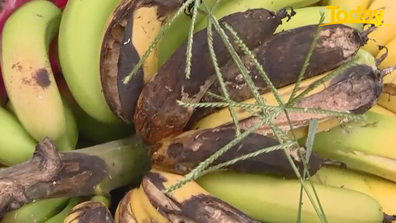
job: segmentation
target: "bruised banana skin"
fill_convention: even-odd
[[[234,207],[223,201],[213,196],[192,180],[180,188],[173,191],[169,195],[162,192],[162,190],[166,189],[184,179],[184,176],[165,172],[152,169],[143,179],[140,187],[145,196],[152,207],[151,211],[156,211],[151,215],[156,215],[160,214],[167,221],[159,221],[160,223],[173,222],[200,223],[224,223],[235,222],[260,223]]]
[[[100,67],[100,72],[102,87],[106,101],[111,110],[125,123],[132,124],[136,105],[139,95],[143,87],[154,75],[158,69],[158,51],[161,44],[161,40],[155,47],[136,74],[133,75],[127,84],[124,84],[124,78],[130,74],[133,69],[144,55],[158,33],[169,17],[182,5],[183,1],[175,0],[169,0],[165,2],[160,1],[122,0],[112,13],[107,21],[101,44]]]
[[[258,46],[252,51],[259,64],[262,64],[264,70],[268,77],[276,88],[281,88],[296,82],[312,43],[317,29],[317,24],[300,27],[279,33],[273,36],[265,43]],[[367,32],[361,33],[357,30],[348,26],[340,24],[323,26],[306,71],[304,75],[304,79],[316,76],[336,68],[343,64],[348,63],[356,54],[360,47],[367,42]],[[226,65],[221,68],[226,88],[231,100],[238,101],[243,101],[253,97],[252,91],[246,83],[234,61],[230,60]],[[261,76],[260,72],[253,63],[248,55],[243,55],[241,58],[260,94],[271,92],[271,90]],[[215,108],[197,108],[190,120],[188,126],[217,110]],[[222,95],[221,84],[217,81],[210,87],[208,91],[218,95]],[[201,102],[213,102],[219,100],[207,94],[201,100]]]
[[[230,171],[211,172],[195,180],[202,187],[213,195],[236,207],[250,216],[262,222],[280,223],[291,222],[295,222],[299,212],[299,205],[301,182],[296,179],[285,179],[267,176],[262,174],[254,174],[238,173]],[[312,188],[314,188],[327,219],[328,223],[382,223],[384,216],[381,205],[374,198],[362,193],[348,189],[318,184],[311,185],[307,180],[305,184],[314,201],[316,201]],[[314,208],[304,191],[301,208],[301,222],[318,223],[324,222],[318,217]],[[317,207],[319,203],[315,202]]]
[[[114,216],[114,222],[117,223],[138,223],[138,221],[137,221],[134,213],[131,207],[131,198],[132,190],[127,192],[118,204]]]
[[[67,137],[67,124],[63,104],[51,67],[47,50],[51,41],[56,35],[58,31],[61,18],[61,11],[56,5],[49,1],[33,1],[25,4],[12,14],[5,24],[2,34],[2,44],[1,67],[3,80],[10,100],[14,105],[16,115],[26,130],[36,141],[40,141],[47,137],[51,138],[60,150],[70,150],[74,149]]]
[[[350,64],[345,64],[333,71],[338,72],[336,76],[324,83],[316,87],[303,98],[295,102],[294,107],[305,108],[321,108],[321,109],[362,114],[375,105],[380,94],[383,88],[382,78],[389,73],[389,69],[380,70],[375,66],[379,62],[366,51],[360,49],[355,58]],[[229,112],[226,107],[202,119],[193,126],[192,129],[199,129],[212,128],[218,126],[231,127],[233,123]],[[297,128],[309,125],[309,120],[313,118],[320,120],[330,119],[336,117],[330,115],[309,113],[289,112],[289,116],[292,122],[293,128]],[[253,116],[247,111],[240,109],[237,113],[241,129],[247,129],[256,124],[259,120],[257,117]],[[300,85],[301,89],[297,91],[297,95],[301,93],[310,86],[315,86],[316,82],[329,74],[324,74],[302,81]],[[286,114],[282,113],[276,119],[275,124],[280,128],[286,131],[291,130]],[[283,100],[288,101],[295,84],[293,84],[278,90]],[[261,95],[267,105],[277,106],[279,105],[272,92]],[[266,124],[255,131],[260,134],[267,135],[272,133],[271,129]],[[254,103],[257,101],[253,98],[243,102],[247,103]],[[297,136],[297,138],[306,136],[306,134]],[[256,108],[252,110],[259,112]]]
[[[186,78],[185,70],[186,66],[186,51],[187,43],[184,43],[160,69],[156,75],[145,85],[139,97],[134,117],[134,121],[137,132],[147,144],[152,144],[168,136],[180,134],[187,123],[193,112],[193,109],[181,107],[177,103],[177,99],[186,102],[198,102],[216,78],[214,74],[214,70],[209,51],[207,39],[207,28],[194,34],[192,50],[193,54],[192,59],[191,74],[189,79]],[[243,12],[239,12],[222,18],[218,21],[231,39],[230,34],[224,27],[224,22],[232,27],[248,47],[255,47],[268,39],[285,16],[290,18],[285,8],[275,13],[264,9],[254,9]],[[213,45],[219,66],[223,66],[231,57],[219,34],[213,30]],[[231,42],[237,53],[241,53],[241,49],[232,40]]]
[[[71,209],[69,213],[65,219],[64,219],[63,223],[84,223],[88,222],[109,223],[114,223],[114,220],[112,215],[106,206],[102,203],[98,201],[87,201],[80,203]]]
[[[229,143],[235,139],[235,128],[218,128],[198,130],[187,131],[178,136],[164,139],[150,147],[150,154],[152,166],[158,169],[182,175],[189,173],[202,162]],[[244,160],[235,163],[224,168],[234,170],[240,172],[247,172],[251,173],[258,172],[263,172],[281,177],[292,178],[296,178],[296,174],[291,166],[287,156],[283,150],[277,150],[267,153],[263,153],[257,156]],[[251,133],[239,143],[231,148],[224,154],[214,161],[211,165],[216,165],[230,160],[236,157],[253,153],[268,147],[279,145],[278,140],[255,133]],[[316,153],[312,153],[308,165],[308,171],[312,177],[322,166],[322,160]],[[302,176],[304,172],[304,164],[299,156],[298,148],[291,148],[290,152],[292,160],[299,170]],[[302,155],[306,151],[301,148]]]

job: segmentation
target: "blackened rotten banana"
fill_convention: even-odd
[[[123,83],[124,78],[129,75],[132,70],[137,64],[143,56],[150,45],[168,19],[184,2],[183,0],[152,1],[140,0],[121,0],[108,19],[105,28],[102,40],[100,59],[100,73],[102,86],[106,102],[113,113],[126,123],[130,124],[132,123],[137,99],[145,83],[147,83],[157,71],[158,67],[158,56],[157,52],[160,46],[159,42],[138,71],[130,80],[127,84]]]
[[[220,149],[235,139],[235,129],[218,127],[213,129],[193,130],[184,132],[178,136],[164,139],[151,146],[150,151],[152,166],[158,169],[179,174],[186,174],[188,173]],[[263,154],[244,160],[235,163],[224,168],[235,170],[239,172],[246,172],[253,173],[255,172],[266,173],[277,176],[289,178],[296,178],[296,175],[288,159],[283,150],[277,150]],[[216,165],[247,154],[256,152],[263,149],[274,146],[279,145],[279,143],[276,139],[261,135],[256,133],[252,133],[230,149],[224,154],[214,161],[211,165]],[[313,152],[308,163],[308,170],[311,176],[315,174],[322,166],[322,160],[317,154]],[[304,171],[304,165],[299,154],[298,148],[290,148],[289,150],[293,161],[302,175]],[[305,149],[300,147],[302,154],[305,154]]]
[[[204,29],[194,34],[193,38],[191,75],[188,80],[185,73],[186,67],[186,59],[187,41],[165,62],[158,72],[144,87],[138,99],[134,118],[134,122],[137,132],[147,144],[151,144],[171,135],[176,135],[180,134],[193,113],[193,109],[181,107],[177,103],[177,99],[186,102],[198,102],[215,80],[214,70],[208,46],[207,35],[207,30]],[[226,23],[232,27],[248,47],[253,48],[266,41],[273,33],[285,17],[291,17],[284,8],[276,13],[265,9],[253,9],[244,12],[240,12],[229,15],[219,20],[220,24],[230,39],[232,35],[224,28]],[[219,66],[223,66],[231,57],[222,39],[213,26],[213,44]],[[231,41],[237,53],[242,53],[237,44]],[[134,102],[130,100],[127,102],[133,104]]]
[[[268,77],[277,89],[296,82],[314,38],[317,29],[317,25],[307,25],[279,33],[273,36],[265,43],[260,45],[251,52],[262,66]],[[362,32],[349,26],[341,24],[336,24],[322,27],[303,79],[313,77],[336,68],[339,66],[348,62],[355,56],[360,47],[367,43],[368,40],[367,35],[372,29]],[[243,101],[254,96],[246,83],[234,61],[230,60],[225,66],[221,68],[226,88],[230,98],[235,101]],[[245,55],[241,58],[259,92],[262,94],[269,92],[269,88],[249,56]],[[194,113],[187,126],[191,126],[197,121],[219,109],[213,108],[199,108]],[[222,89],[217,79],[216,81],[207,91],[218,95],[222,95]],[[213,102],[217,100],[206,93],[200,102]]]
[[[215,197],[198,185],[195,181],[191,181],[184,185],[180,188],[175,190],[168,194],[163,193],[163,190],[166,189],[184,179],[183,176],[156,170],[152,170],[145,175],[139,189],[143,191],[144,198],[148,201],[152,207],[149,212],[156,212],[151,215],[156,215],[160,214],[165,220],[159,222],[174,222],[197,223],[229,223],[233,222],[256,223],[260,223],[229,204]]]

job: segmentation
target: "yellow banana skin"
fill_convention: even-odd
[[[21,123],[33,138],[40,141],[47,137],[51,138],[60,150],[71,150],[72,146],[67,137],[67,124],[61,97],[52,72],[48,56],[48,49],[50,41],[54,38],[58,31],[61,15],[61,11],[52,2],[48,1],[39,0],[26,3],[13,13],[7,21],[2,34],[2,53],[1,58],[2,74],[8,95],[15,108],[16,114]]]
[[[322,132],[315,135],[313,147],[313,151],[317,152],[322,158],[336,160],[345,163],[348,168],[372,174],[396,182],[396,150],[393,148],[396,142],[395,137],[388,135],[394,132],[396,127],[396,118],[386,115],[379,114],[372,111],[365,112],[366,120],[362,122],[352,122],[333,128],[326,132]],[[299,140],[303,146],[305,138],[303,138]]]
[[[4,108],[0,106],[0,118],[1,122],[0,129],[0,163],[7,166],[12,166],[26,161],[30,159],[34,152],[36,146],[36,142],[19,122],[18,119]]]
[[[381,205],[385,213],[392,214],[396,213],[396,206],[394,203],[396,199],[396,184],[393,182],[373,175],[342,168],[335,166],[324,166],[318,171],[316,175],[311,178],[314,182],[327,185],[349,189],[364,193],[372,197],[378,201]]]
[[[66,149],[75,149],[78,141],[79,132],[77,127],[77,123],[73,112],[70,106],[64,98],[62,97],[64,109],[67,125],[67,136],[71,146]],[[6,106],[6,108],[9,112],[15,116],[16,116],[15,109],[11,101],[9,101]],[[61,151],[65,151],[64,148],[60,148],[57,150]],[[36,144],[38,143],[37,141]]]
[[[131,201],[132,203],[131,196],[133,189],[126,194],[124,196],[118,204],[115,213],[114,218],[114,222],[117,223],[138,223],[138,222],[135,216],[134,212],[131,207],[132,206]],[[141,207],[140,204],[139,207]],[[151,220],[146,220],[149,221]]]
[[[36,202],[27,204],[16,210],[8,213],[4,215],[3,220],[2,218],[1,223],[43,223],[57,214],[66,206],[69,201],[69,198],[64,197],[62,198],[57,198],[41,200]]]
[[[223,17],[237,12],[241,12],[245,11],[249,9],[260,8],[264,8],[272,11],[276,11],[287,6],[291,6],[295,8],[303,7],[317,2],[320,0],[299,0],[277,1],[273,1],[251,0],[222,0],[222,5],[216,8],[213,14],[217,19],[221,19]],[[194,31],[196,32],[203,29],[207,27],[208,20],[206,15],[195,27]],[[205,12],[208,10],[204,10]]]
[[[236,207],[250,216],[260,221],[275,223],[296,222],[297,218],[301,184],[299,180],[288,180],[257,174],[238,173],[229,171],[220,171],[206,174],[195,181],[213,195]],[[329,223],[382,223],[383,217],[383,213],[381,205],[373,198],[365,194],[355,191],[347,189],[318,184],[314,185],[325,214]],[[301,208],[301,223],[320,223],[321,222],[305,192],[303,192],[303,204]],[[312,189],[308,181],[306,184],[307,188],[315,200]]]
[[[64,9],[58,37],[59,59],[63,75],[75,99],[82,109],[88,114],[99,121],[106,123],[114,123],[119,122],[118,118],[112,113],[105,100],[102,90],[99,71],[100,43],[105,24],[108,17],[119,2],[119,0],[70,0]]]

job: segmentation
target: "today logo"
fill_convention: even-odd
[[[330,9],[331,11],[331,22],[325,24],[319,25],[322,26],[334,24],[351,23],[359,23],[372,24],[376,26],[377,27],[381,25],[382,25],[391,26],[382,22],[382,19],[384,15],[384,10],[380,10],[380,13],[376,10],[361,10],[361,6],[357,6],[357,10],[351,10],[349,13],[345,10],[338,10],[336,13],[336,9],[337,9],[341,8],[338,6],[326,6],[326,9]],[[357,14],[356,18],[354,18],[354,14]]]

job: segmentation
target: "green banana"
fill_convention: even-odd
[[[115,123],[120,121],[112,112],[106,102],[102,90],[99,73],[100,44],[106,21],[113,10],[119,2],[119,0],[70,0],[64,9],[59,31],[58,44],[59,61],[65,79],[74,97],[82,109],[88,114],[99,121],[106,123]]]
[[[68,139],[67,134],[67,125],[62,102],[51,67],[49,59],[48,50],[50,42],[57,34],[61,17],[61,10],[53,3],[49,1],[39,0],[29,2],[23,5],[10,16],[5,24],[2,35],[2,48],[1,63],[2,75],[9,98],[15,107],[16,114],[21,123],[27,131],[35,140],[40,141],[47,137],[51,138],[60,150],[68,150],[73,149],[71,143]]]
[[[288,30],[299,27],[303,26],[308,25],[318,24],[321,16],[319,11],[323,10],[325,18],[324,19],[323,23],[326,23],[331,22],[331,11],[324,6],[316,6],[312,7],[300,8],[294,10],[296,13],[290,20],[279,25],[275,33],[278,33],[284,30]],[[344,25],[347,25],[356,29],[360,31],[363,29],[363,25],[359,23],[344,23]],[[348,9],[341,7],[335,11],[337,12],[340,10],[344,10],[348,12],[352,9]]]
[[[275,11],[288,6],[292,6],[294,8],[298,8],[303,7],[317,2],[320,0],[280,0],[276,1],[256,0],[222,0],[222,2],[227,2],[217,8],[213,13],[213,14],[217,19],[221,19],[223,17],[236,12],[241,12],[245,11],[249,9],[258,8],[264,8],[268,10]],[[203,29],[207,27],[207,16],[204,16],[198,24],[195,27],[194,31],[196,32]]]
[[[27,161],[33,154],[35,150],[36,142],[19,122],[18,119],[4,108],[0,106],[0,118],[1,122],[0,129],[0,163],[7,166],[11,166]]]
[[[79,134],[75,117],[72,110],[70,106],[64,98],[62,96],[63,105],[66,119],[67,129],[67,136],[71,146],[67,149],[70,150],[75,149],[78,141],[78,138]],[[11,101],[9,101],[6,106],[6,109],[12,114],[16,117],[15,109]],[[59,148],[58,151],[65,151],[64,148]]]
[[[211,194],[221,199],[237,208],[248,215],[260,221],[275,223],[296,222],[298,214],[299,201],[301,184],[299,180],[293,179],[289,180],[257,174],[238,173],[229,171],[221,171],[209,173],[197,179],[196,182]],[[348,189],[318,184],[314,184],[315,189],[318,196],[328,223],[381,223],[383,219],[383,213],[381,205],[374,198],[362,193]],[[303,196],[301,210],[301,223],[321,223],[321,221],[307,196],[304,191]],[[317,204],[312,188],[308,181],[305,184],[311,195]]]
[[[64,220],[67,216],[73,207],[82,202],[84,200],[80,197],[74,197],[70,198],[68,205],[60,212],[56,215],[49,219],[50,220],[45,221],[45,223],[63,223]]]
[[[41,200],[36,202],[25,205],[18,209],[8,213],[4,215],[3,220],[2,218],[1,223],[42,223],[56,215],[66,206],[70,199],[62,197],[64,198],[57,198]]]
[[[317,152],[322,158],[336,160],[345,163],[348,168],[372,174],[396,182],[396,151],[394,147],[396,143],[396,138],[392,135],[396,130],[396,118],[371,111],[365,112],[366,120],[363,122],[351,122],[333,128],[328,131],[316,134],[314,139],[313,150]],[[298,141],[303,145],[305,144],[305,137]]]

